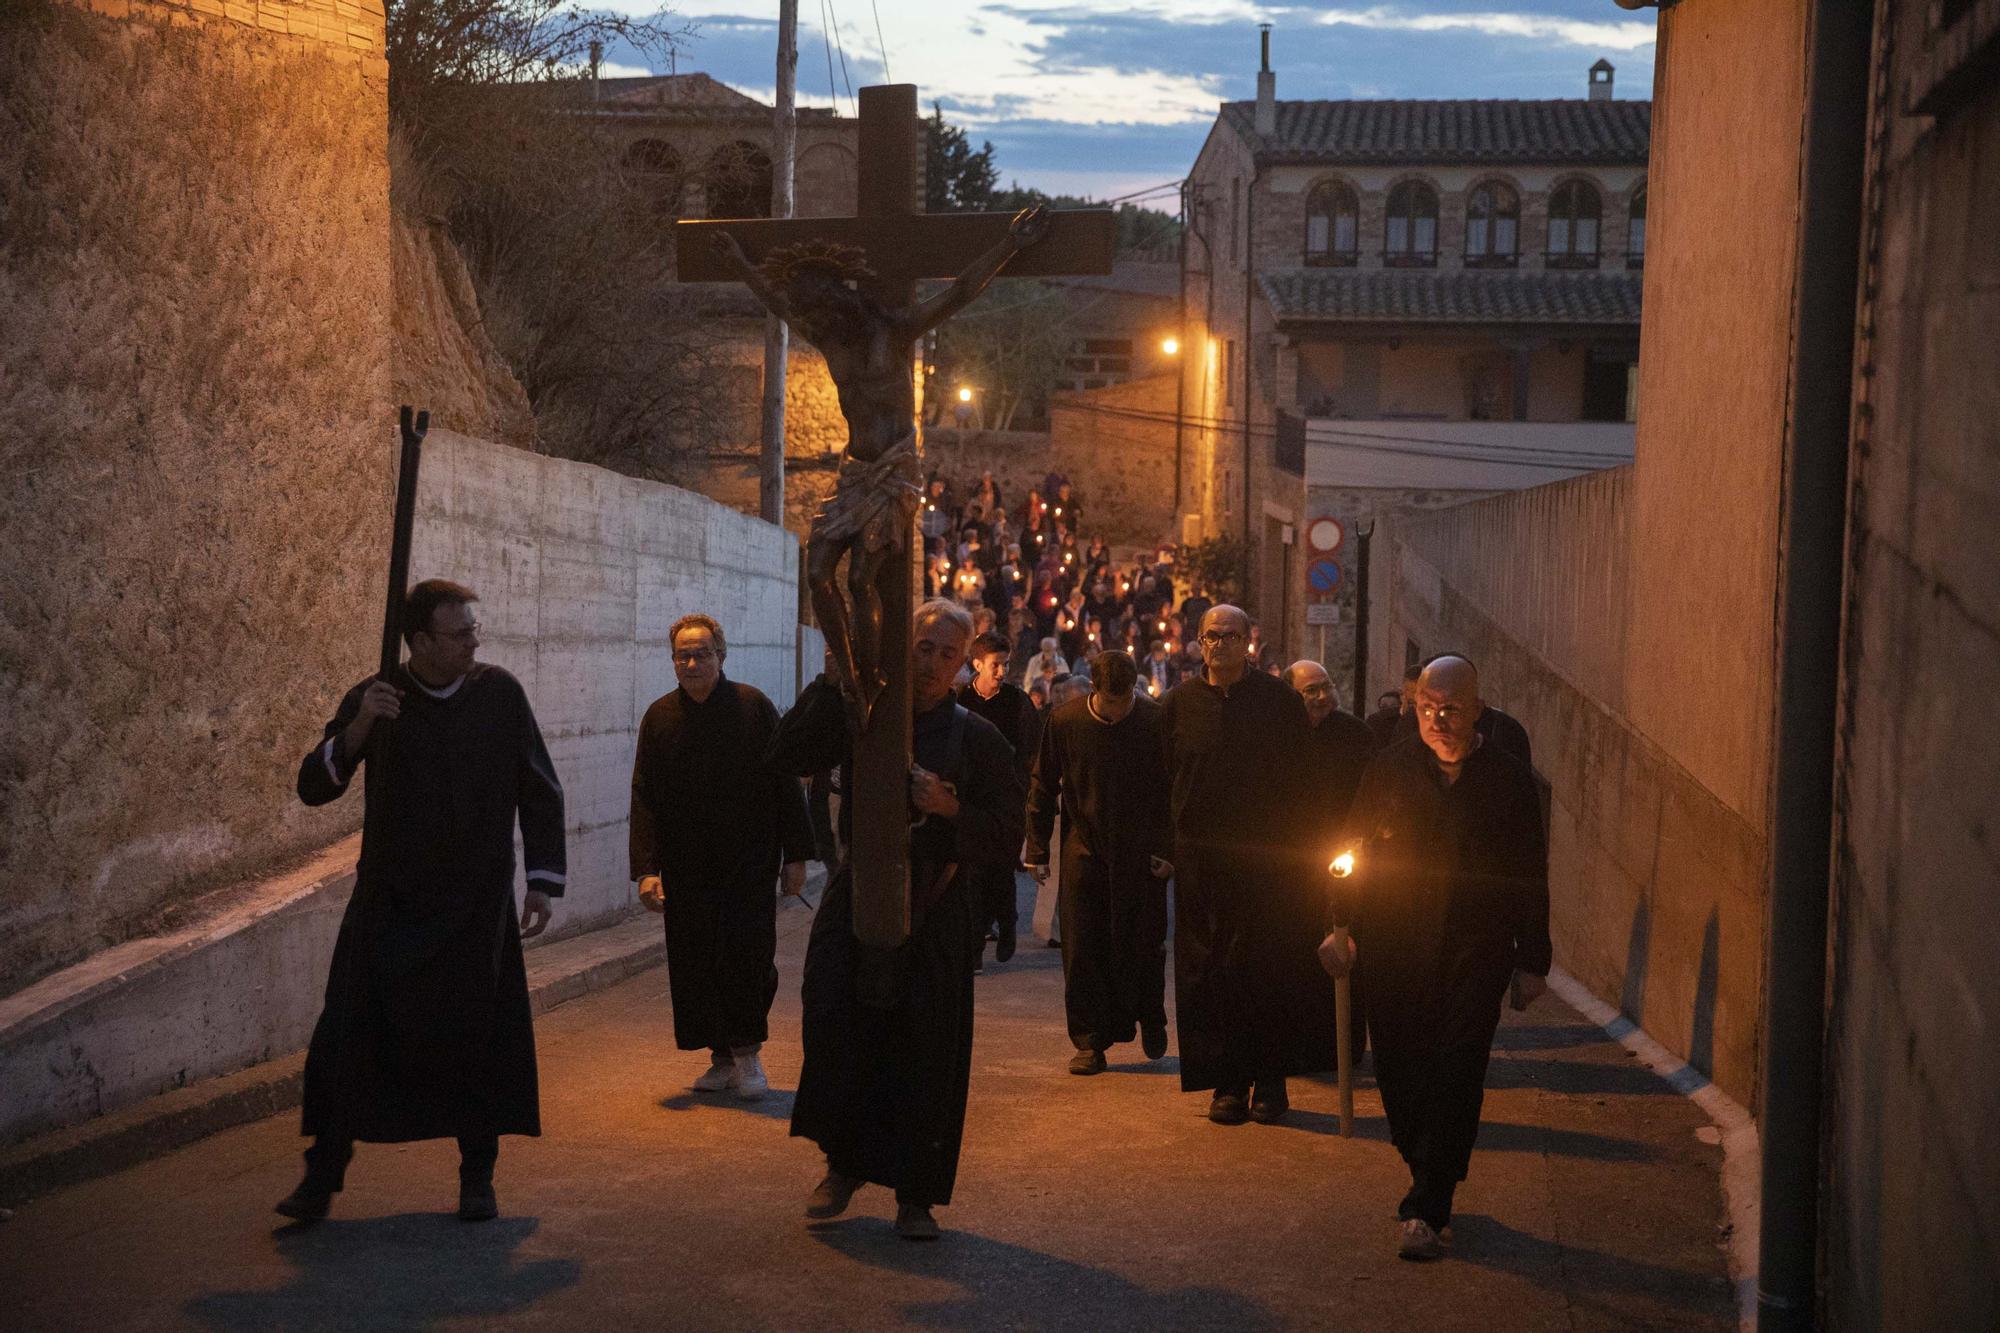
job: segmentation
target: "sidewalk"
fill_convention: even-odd
[[[705,1059],[672,1050],[664,970],[649,969],[538,1018],[546,1137],[502,1146],[499,1222],[469,1227],[452,1220],[455,1156],[447,1144],[363,1146],[328,1224],[284,1228],[269,1207],[296,1182],[300,1142],[288,1111],[26,1205],[0,1227],[0,1304],[11,1328],[270,1327],[426,1328],[469,1319],[551,1328],[1274,1328],[1577,1329],[1735,1326],[1720,1234],[1719,1150],[1700,1140],[1701,1112],[1552,996],[1502,1026],[1472,1178],[1462,1189],[1452,1257],[1430,1266],[1396,1260],[1392,1211],[1405,1183],[1370,1086],[1357,1091],[1357,1137],[1339,1139],[1331,1081],[1296,1082],[1288,1125],[1217,1127],[1204,1119],[1205,1098],[1178,1093],[1171,1059],[1152,1065],[1120,1047],[1106,1076],[1068,1076],[1057,952],[1034,944],[981,978],[971,1111],[956,1204],[939,1212],[946,1240],[918,1247],[893,1236],[886,1191],[863,1189],[847,1219],[809,1229],[799,1211],[822,1165],[810,1145],[785,1135],[798,1066],[798,987],[808,912],[793,906],[781,916],[781,986],[767,1058],[775,1090],[760,1104],[701,1097],[686,1090]]]

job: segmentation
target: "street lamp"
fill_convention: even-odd
[[[1169,336],[1162,340],[1161,349],[1164,354],[1170,356],[1176,356],[1181,348],[1177,337]]]
[[[958,400],[962,403],[970,403],[973,398],[973,391],[971,387],[967,386],[961,386],[957,392]]]

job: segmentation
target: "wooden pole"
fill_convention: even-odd
[[[1353,1137],[1353,1124],[1351,978],[1344,976],[1335,980],[1337,1043],[1337,1073],[1338,1079],[1340,1132],[1342,1137]]]
[[[766,318],[760,436],[760,515],[765,521],[782,526],[785,520],[785,430],[788,348],[788,327],[774,315]],[[778,219],[792,218],[795,208],[796,117],[795,110],[797,0],[780,0],[774,123],[775,160],[773,165],[772,216]]]
[[[862,945],[891,949],[907,938],[910,920],[908,791],[913,723],[909,667],[911,624],[919,570],[914,522],[905,534],[900,558],[886,560],[879,585],[882,613],[879,659],[889,680],[854,746],[852,831],[853,930]],[[860,90],[859,216],[882,218],[916,214],[919,129],[916,85],[867,86]],[[914,280],[890,277],[873,284],[876,297],[893,308],[908,308],[914,297]],[[913,430],[918,416],[915,397],[909,407]],[[896,352],[915,360],[913,345]]]
[[[386,678],[400,665],[402,614],[407,585],[421,447],[428,428],[428,411],[416,411],[404,404],[399,413],[401,448],[392,530],[391,553],[378,674]]]

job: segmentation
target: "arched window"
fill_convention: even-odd
[[[1486,182],[1478,185],[1468,194],[1465,262],[1470,267],[1512,267],[1517,263],[1519,240],[1519,196],[1511,186],[1501,182]]]
[[[655,139],[641,139],[630,145],[624,156],[624,165],[627,176],[644,206],[662,215],[675,215],[679,211],[685,180],[684,167],[679,153],[670,143]]]
[[[1634,193],[1630,206],[1627,254],[1627,263],[1629,268],[1643,267],[1646,237],[1647,187],[1642,184]]]
[[[1388,266],[1435,267],[1437,245],[1438,198],[1434,189],[1420,181],[1405,181],[1392,188],[1387,200],[1384,260]]]
[[[709,156],[704,174],[707,215],[712,218],[770,216],[772,203],[772,172],[770,158],[762,149],[749,142],[737,141],[720,146]]]
[[[1550,197],[1549,210],[1547,261],[1550,268],[1594,268],[1599,264],[1601,201],[1597,189],[1583,180],[1570,180],[1559,185]]]
[[[1310,266],[1353,266],[1358,260],[1358,198],[1352,187],[1341,181],[1327,181],[1314,186],[1307,196],[1304,262]]]

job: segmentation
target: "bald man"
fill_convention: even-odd
[[[1304,781],[1303,755],[1309,728],[1302,700],[1275,677],[1250,669],[1248,616],[1226,603],[1211,608],[1198,624],[1203,670],[1175,687],[1163,705],[1162,730],[1168,771],[1175,893],[1174,956],[1182,1090],[1212,1090],[1209,1118],[1219,1124],[1280,1121],[1289,1109],[1286,1076],[1328,1067],[1300,1058],[1314,1046],[1313,1004],[1299,984],[1325,985],[1296,966],[1313,948],[1298,932],[1300,900],[1319,895],[1324,881],[1306,874],[1297,808]]]
[[[1547,849],[1537,791],[1529,768],[1498,745],[1484,742],[1475,724],[1482,706],[1477,672],[1464,658],[1442,657],[1429,664],[1415,684],[1414,701],[1419,731],[1379,754],[1365,774],[1343,837],[1357,857],[1351,877],[1334,882],[1333,925],[1319,952],[1328,971],[1337,976],[1356,966],[1367,989],[1375,1071],[1393,1141],[1410,1169],[1412,1185],[1399,1207],[1401,1256],[1419,1260],[1439,1257],[1456,1186],[1465,1177],[1477,1131],[1491,1043],[1511,981],[1515,1007],[1524,1008],[1542,993],[1552,957],[1548,928]]]

